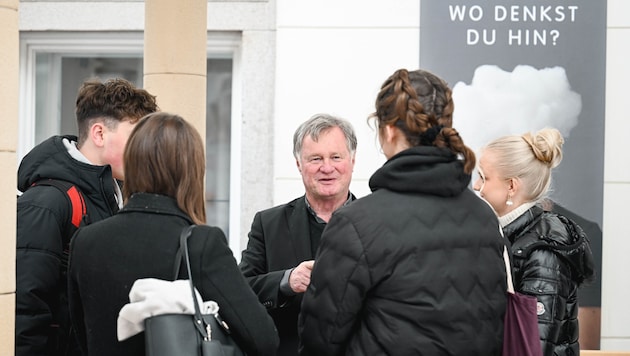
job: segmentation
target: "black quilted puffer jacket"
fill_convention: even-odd
[[[594,263],[588,240],[580,227],[566,217],[545,211],[539,206],[534,206],[503,228],[506,237],[510,240],[513,257],[515,289],[522,293],[536,296],[538,300],[537,306],[539,330],[544,355],[579,355],[578,331],[578,305],[577,290],[580,285],[594,276]]]
[[[78,137],[69,136],[53,136],[33,148],[24,158],[20,164],[17,176],[18,189],[24,193],[17,201],[16,270],[16,294],[15,347],[17,356],[58,355],[76,355],[80,354],[70,323],[70,316],[68,311],[66,265],[63,256],[63,247],[68,244],[75,229],[69,228],[72,211],[67,196],[55,187],[43,185],[30,186],[41,180],[52,179],[69,182],[79,188],[85,200],[88,215],[83,218],[82,225],[109,217],[118,211],[114,182],[110,165],[96,166],[73,159],[63,141],[76,142]]]
[[[370,179],[372,194],[357,200],[336,212],[325,229],[312,273],[310,286],[304,296],[299,322],[302,355],[500,355],[506,296],[506,273],[502,252],[504,246],[497,219],[490,207],[466,187],[471,177],[464,173],[462,163],[450,151],[431,147],[416,147],[404,151],[391,158]]]

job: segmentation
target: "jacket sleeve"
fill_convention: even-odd
[[[15,329],[16,355],[36,355],[47,354],[57,338],[62,336],[58,334],[62,332],[53,313],[59,313],[61,301],[58,290],[62,285],[65,289],[65,283],[61,283],[61,258],[63,249],[62,228],[63,214],[51,207],[50,201],[44,203],[39,199],[33,200],[27,199],[19,199],[17,211],[17,220],[16,281],[16,310]],[[65,204],[66,199],[56,199]],[[63,306],[62,311],[68,310]]]
[[[197,280],[201,280],[202,291],[205,300],[209,299],[217,302],[219,306],[219,312],[228,325],[235,339],[247,354],[256,355],[275,355],[280,341],[273,321],[243,277],[229,247],[225,236],[221,230],[213,227],[203,233],[207,236],[200,259],[197,261],[191,260],[192,271],[199,270],[203,273]],[[198,267],[192,267],[196,263]],[[194,234],[191,240],[195,238]]]
[[[280,294],[280,283],[284,274],[285,270],[269,271],[267,257],[265,234],[263,226],[261,213],[259,211],[254,218],[248,238],[247,248],[243,252],[239,268],[250,286],[257,295],[259,300],[266,308],[271,309],[277,308],[285,305],[287,300]]]
[[[353,224],[341,215],[335,214],[332,218],[324,231],[311,276],[311,282],[304,296],[298,327],[300,336],[300,355],[340,355],[344,353],[347,344],[358,322],[359,313],[363,306],[363,302],[367,293],[371,287],[371,281],[364,248],[357,232]]]
[[[554,354],[554,349],[560,342],[558,336],[565,332],[563,325],[568,316],[564,314],[567,309],[567,303],[575,303],[575,294],[576,288],[571,288],[575,283],[571,281],[570,271],[561,258],[549,249],[537,249],[532,252],[522,266],[520,282],[516,289],[522,293],[532,295],[537,298],[537,310],[539,331],[543,354]]]

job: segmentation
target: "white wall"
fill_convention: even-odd
[[[274,203],[284,203],[302,194],[304,189],[292,155],[292,135],[298,125],[314,114],[324,112],[343,117],[353,123],[359,140],[351,190],[359,197],[369,193],[368,178],[384,162],[374,132],[367,124],[367,118],[374,110],[374,100],[383,81],[398,68],[416,68],[419,61],[419,2],[415,0],[380,1],[348,0],[344,1],[332,0],[304,1],[278,0],[277,5],[277,33],[275,150],[274,155],[275,166]]]
[[[630,1],[620,0],[608,0],[607,56],[605,142],[604,195],[603,228],[602,331],[602,349],[630,350],[630,284],[626,275],[630,269],[630,258],[623,252],[630,250],[630,234],[627,223],[630,213],[627,203],[630,199],[630,160],[627,155],[628,139],[630,132],[630,114],[628,114],[628,85],[630,81]]]
[[[370,175],[385,161],[378,152],[374,132],[366,125],[366,118],[374,109],[374,99],[382,82],[397,68],[417,69],[419,62],[419,38],[420,0],[345,0],[277,0],[277,47],[274,173],[274,204],[284,203],[304,192],[291,152],[292,133],[301,122],[317,112],[328,112],[349,119],[355,126],[359,141],[356,164],[351,190],[360,197],[370,192],[367,183]],[[629,208],[623,204],[630,200],[630,160],[627,156],[626,141],[630,132],[630,118],[626,110],[628,91],[625,84],[630,82],[630,29],[630,0],[608,0],[605,174],[603,236],[603,250],[602,349],[630,350],[630,284],[625,276],[630,266],[626,251],[630,250],[630,234],[625,222],[629,217]]]

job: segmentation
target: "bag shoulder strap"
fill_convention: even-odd
[[[513,281],[512,270],[511,261],[507,247],[504,247],[503,255],[505,263],[507,280],[507,291],[512,294],[516,293],[515,292]]]
[[[504,245],[503,254],[506,271],[507,287],[507,291],[512,294],[516,293],[515,292],[513,281],[513,274],[512,255],[510,249],[510,243],[508,239],[504,235],[503,228],[499,225],[499,231],[504,241]]]
[[[55,179],[42,179],[33,183],[31,187],[38,185],[49,186],[55,187],[65,195],[70,205],[71,211],[69,224],[65,224],[63,234],[62,247],[61,266],[60,266],[62,275],[65,275],[68,264],[70,244],[71,238],[84,220],[87,215],[87,209],[83,195],[76,185],[67,181]]]
[[[184,259],[186,268],[187,270],[189,283],[191,290],[195,312],[194,316],[195,320],[194,325],[204,340],[209,340],[209,334],[207,330],[208,326],[201,314],[201,310],[196,295],[190,265],[189,253],[187,245],[188,236],[191,236],[193,230],[196,225],[193,224],[184,228],[180,235],[180,247],[178,253],[179,258],[174,263],[178,265],[181,264],[181,259]]]
[[[58,189],[67,196],[69,202],[71,207],[71,218],[70,222],[76,229],[80,226],[83,219],[87,212],[85,201],[83,195],[76,185],[67,181],[55,179],[42,179],[32,184],[31,186],[40,185],[52,186]]]

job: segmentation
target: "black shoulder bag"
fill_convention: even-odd
[[[240,356],[244,355],[240,348],[232,338],[226,324],[218,314],[202,314],[195,293],[195,288],[192,278],[187,241],[195,225],[191,225],[183,229],[180,238],[180,250],[175,262],[175,279],[178,278],[179,267],[184,258],[188,274],[195,312],[195,315],[181,314],[167,314],[150,317],[145,320],[145,338],[146,356]]]

